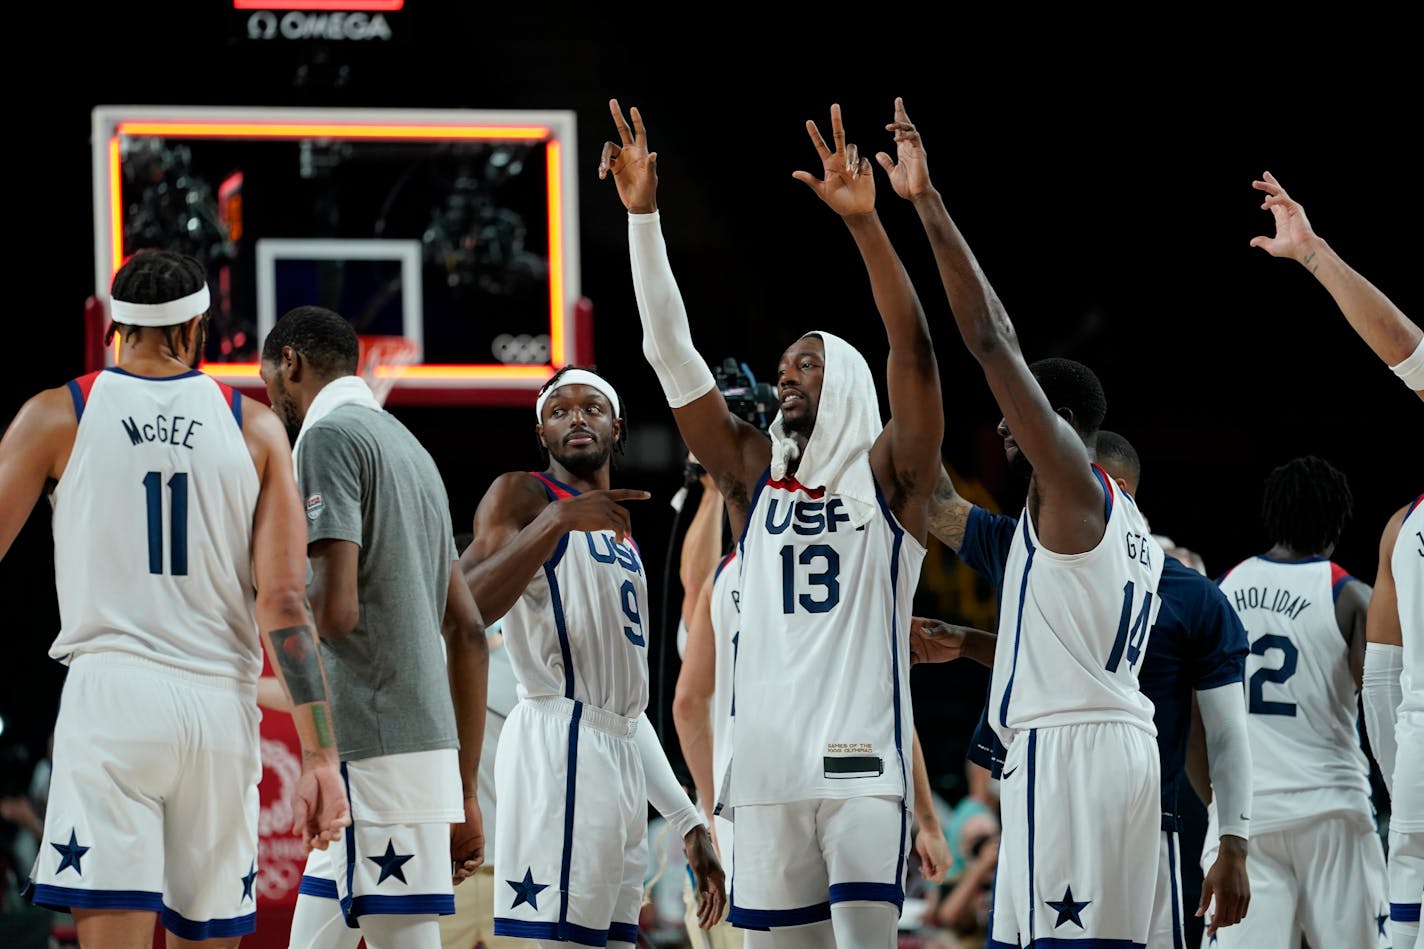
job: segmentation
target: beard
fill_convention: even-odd
[[[550,456],[567,470],[581,476],[587,476],[599,470],[608,464],[612,451],[611,446],[605,444],[601,439],[585,447],[571,450],[561,446],[557,449],[549,449]]]
[[[789,435],[800,435],[804,440],[809,440],[813,431],[816,419],[815,410],[807,410],[791,418],[782,417],[783,432]]]

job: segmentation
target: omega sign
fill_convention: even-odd
[[[349,12],[310,12],[291,10],[280,13],[264,10],[252,13],[247,22],[247,36],[254,40],[301,40],[308,39],[338,41],[390,40],[393,36],[388,22],[381,13]]]

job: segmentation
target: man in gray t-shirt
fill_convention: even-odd
[[[486,701],[488,650],[478,609],[458,568],[444,483],[431,456],[411,433],[381,406],[356,371],[359,348],[353,328],[337,313],[318,307],[300,307],[285,314],[264,342],[261,370],[273,407],[298,433],[293,454],[307,519],[310,601],[322,643],[336,736],[352,802],[347,842],[308,860],[292,925],[291,946],[352,949],[363,936],[369,949],[439,949],[438,916],[454,913],[452,884],[472,874],[483,859],[482,824],[476,796]]]

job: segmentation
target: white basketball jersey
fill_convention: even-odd
[[[632,719],[644,711],[649,697],[646,644],[648,609],[646,578],[638,548],[630,536],[620,545],[612,531],[589,532],[569,531],[502,620],[505,644],[518,681],[520,698],[562,696]],[[541,473],[530,472],[544,483],[552,501],[581,492]]]
[[[740,626],[740,593],[736,586],[738,574],[735,549],[717,566],[710,597],[711,622],[715,646],[714,683],[711,705],[711,720],[713,755],[713,788],[721,788],[731,757],[731,747],[729,729],[733,707],[733,686],[734,666]]]
[[[1396,589],[1403,645],[1403,668],[1401,678],[1403,697],[1400,711],[1424,715],[1424,494],[1414,501],[1402,524],[1395,543],[1391,561],[1391,568]]]
[[[1114,722],[1135,725],[1155,736],[1153,704],[1139,691],[1137,671],[1160,606],[1157,590],[1164,556],[1132,498],[1121,491],[1095,464],[1093,470],[1103,488],[1106,522],[1103,537],[1091,551],[1061,555],[1042,546],[1026,508],[1021,514],[1006,564],[998,618],[998,642],[991,680],[988,714],[993,729],[1007,748],[1017,733],[1037,727]]]
[[[1259,831],[1277,829],[1300,819],[1298,799],[1278,797],[1288,792],[1326,792],[1345,809],[1367,808],[1368,765],[1359,740],[1357,694],[1349,663],[1348,644],[1335,615],[1336,594],[1352,577],[1327,559],[1280,563],[1259,555],[1242,562],[1223,575],[1219,586],[1243,622],[1250,644],[1245,673],[1249,732],[1253,766],[1253,828]]]
[[[146,378],[113,367],[69,382],[79,423],[69,461],[52,495],[56,585],[62,626],[49,654],[63,663],[76,654],[106,650],[123,651],[191,671],[255,681],[262,669],[262,650],[255,618],[251,559],[252,525],[261,482],[241,430],[241,395],[198,370],[168,378]]]
[[[771,482],[768,471],[754,495],[740,547],[741,624],[736,646],[731,774],[721,803],[733,806],[873,795],[910,796],[908,777],[913,723],[909,689],[908,635],[913,595],[925,549],[898,524],[877,491],[880,511],[860,528],[851,527],[850,499],[800,485],[793,477]]]

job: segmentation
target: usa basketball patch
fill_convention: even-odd
[[[324,507],[324,502],[321,494],[314,494],[307,498],[305,503],[307,519],[314,522],[320,514]]]

